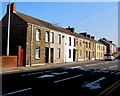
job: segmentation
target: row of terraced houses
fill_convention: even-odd
[[[104,59],[104,54],[106,54],[106,49],[107,49],[105,45],[95,40],[95,37],[90,35],[91,34],[83,33],[78,33],[74,31],[75,29],[68,26],[68,28],[63,28],[52,24],[27,15],[16,11],[16,3],[12,3],[11,6],[10,17],[11,15],[10,37],[10,55],[17,55],[18,53],[18,48],[23,49],[23,56],[24,66],[29,66],[41,64],[52,63],[71,62],[75,61],[92,60],[100,59]],[[2,49],[3,55],[6,55],[7,39],[8,17],[8,9],[5,16],[3,17],[2,22]],[[8,7],[6,8],[9,9]]]

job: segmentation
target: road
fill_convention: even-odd
[[[2,92],[3,90],[3,95],[1,96],[39,96],[42,94],[47,95],[49,95],[47,94],[56,96],[56,94],[61,95],[65,95],[72,94],[76,96],[82,94],[82,96],[113,96],[110,94],[118,94],[120,91],[119,92],[120,82],[120,71],[118,67],[119,63],[120,65],[119,61],[101,61],[99,62],[95,62],[90,63],[90,62],[82,64],[66,65],[52,68],[40,70],[33,71],[29,71],[10,74],[5,74],[2,76],[3,82],[3,87]]]
[[[91,69],[95,69],[108,70],[116,70],[120,71],[120,61],[116,61],[118,60],[114,61],[103,61],[90,63],[82,64],[77,64],[72,67],[71,65],[71,68],[82,68]],[[68,67],[68,66],[67,65],[67,67]]]

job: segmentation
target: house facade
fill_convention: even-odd
[[[113,53],[117,52],[117,46],[116,45],[111,42],[113,41],[110,41],[105,38],[102,38],[98,40],[98,41],[106,46],[106,53],[109,54],[115,54]]]
[[[96,48],[95,46],[96,50],[95,54],[96,53],[95,55],[97,60],[102,59],[104,59],[104,54],[106,54],[106,46],[98,42],[96,44]]]
[[[64,55],[65,59],[64,57],[65,60],[63,61],[68,62],[76,61],[76,37],[69,34],[65,34],[65,40],[64,51]]]
[[[82,33],[78,34],[79,33],[74,32],[74,28],[71,28],[69,25],[68,28],[63,28],[41,20],[22,13],[16,11],[16,5],[17,4],[13,3],[11,5],[10,17],[11,15],[10,30],[10,55],[18,55],[18,48],[24,49],[23,50],[23,57],[24,65],[22,66],[33,66],[41,64],[56,63],[69,62],[78,61],[93,60],[97,59],[101,59],[105,58],[103,56],[105,53],[105,45],[102,44],[94,39],[94,36],[90,36],[92,35],[86,33]],[[8,9],[7,12],[5,16],[3,17],[2,22],[2,43],[3,55],[6,55],[7,39],[7,33],[8,23],[7,25],[8,19]],[[100,48],[98,47],[99,45],[100,47]]]

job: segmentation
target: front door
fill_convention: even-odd
[[[91,52],[89,50],[89,60],[91,60]]]
[[[45,63],[49,63],[49,48],[47,46],[45,49]]]
[[[53,63],[54,52],[54,48],[51,48],[50,53],[50,62]]]
[[[73,61],[75,61],[76,57],[76,51],[77,50],[73,49]]]

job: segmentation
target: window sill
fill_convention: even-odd
[[[40,58],[35,58],[36,60],[40,60]]]

